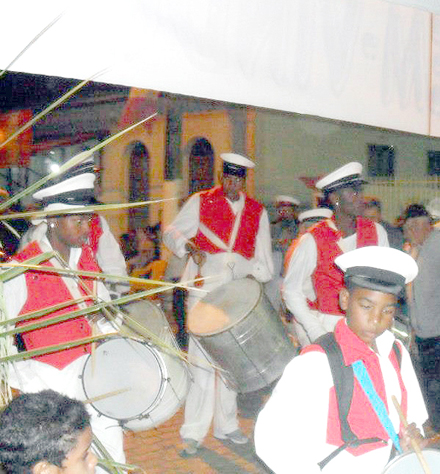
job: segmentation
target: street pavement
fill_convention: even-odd
[[[126,432],[125,437],[125,448],[128,462],[136,465],[143,469],[146,474],[160,474],[164,473],[185,474],[245,474],[249,473],[258,474],[268,474],[272,472],[256,456],[252,437],[255,420],[255,413],[250,413],[249,403],[246,403],[246,416],[240,416],[240,425],[243,431],[251,440],[245,445],[236,445],[231,442],[214,438],[211,431],[207,436],[203,445],[195,456],[188,457],[181,454],[183,447],[179,434],[179,430],[183,420],[183,407],[171,419],[156,428],[141,432]],[[262,403],[259,396],[257,404]]]

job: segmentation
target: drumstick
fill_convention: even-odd
[[[422,467],[425,473],[426,474],[431,474],[431,471],[424,457],[421,449],[416,439],[411,438],[410,441],[413,448]],[[408,423],[395,396],[392,394],[392,400],[399,415],[400,420],[405,428],[408,428]]]
[[[95,397],[87,399],[82,402],[85,404],[90,404],[103,399],[118,395],[122,393],[124,393],[131,390],[131,388],[123,388],[125,389],[121,389],[110,392],[104,393],[106,394],[99,395]]]

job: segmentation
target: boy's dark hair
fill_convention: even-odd
[[[6,474],[30,474],[34,466],[41,461],[46,461],[54,465],[61,467],[68,454],[75,446],[81,433],[90,426],[90,416],[81,402],[60,394],[51,390],[47,390],[32,394],[23,394],[13,400],[0,415],[0,462]]]

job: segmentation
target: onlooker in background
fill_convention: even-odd
[[[390,247],[402,250],[404,241],[403,235],[403,231],[398,227],[396,227],[387,222],[382,219],[382,206],[380,201],[376,198],[369,197],[365,199],[365,203],[364,216],[368,218],[377,223],[381,224],[385,229],[387,233]]]
[[[336,324],[344,315],[339,303],[339,294],[344,285],[342,272],[335,266],[334,261],[337,256],[350,250],[369,245],[389,246],[386,231],[381,225],[363,217],[364,203],[361,185],[366,181],[361,177],[362,165],[356,162],[352,162],[334,171],[317,182],[316,187],[323,192],[326,203],[333,209],[333,218],[324,220],[312,227],[303,235],[295,248],[287,269],[283,289],[283,295],[288,309],[294,315],[297,335],[302,346],[306,346],[325,333],[333,330]]]
[[[19,247],[21,239],[29,227],[29,223],[26,219],[20,218],[13,219],[0,221],[0,260],[5,261],[17,251]],[[3,214],[23,212],[20,203],[15,203],[9,208],[3,211]],[[9,193],[4,189],[0,187],[0,203],[2,203],[8,199],[9,199]]]
[[[281,306],[281,286],[283,270],[283,263],[287,252],[292,242],[298,236],[298,208],[300,201],[294,197],[283,195],[278,195],[275,199],[275,218],[271,226],[272,252],[274,267],[274,275],[273,279],[264,285],[265,293],[276,310],[279,310]]]
[[[431,200],[427,206],[427,210],[429,213],[432,219],[432,223],[435,228],[440,228],[440,198],[435,198]]]
[[[30,394],[23,394],[13,400],[0,415],[0,462],[6,474],[94,474],[98,458],[91,452],[92,433],[90,425],[90,416],[82,403],[60,394],[51,390],[47,390],[36,393]]]
[[[440,231],[433,229],[431,218],[425,207],[420,204],[411,204],[406,209],[404,215],[404,234],[407,241],[405,245],[406,249],[417,261],[419,268],[419,274],[408,289],[408,302],[412,327],[415,334],[415,342],[417,349],[416,370],[419,366],[419,375],[430,419],[431,427],[436,432],[440,432],[440,316],[439,312],[440,304]]]

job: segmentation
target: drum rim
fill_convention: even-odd
[[[159,391],[151,405],[139,414],[135,416],[124,418],[120,418],[108,415],[96,407],[95,403],[99,403],[100,399],[98,402],[89,403],[101,416],[118,421],[122,425],[127,422],[144,418],[146,418],[146,415],[152,411],[158,406],[164,395],[168,381],[168,376],[165,365],[158,355],[156,348],[151,344],[128,337],[111,337],[100,344],[97,349],[107,343],[117,340],[126,340],[146,346],[151,350],[158,364],[160,371],[162,382]],[[85,362],[80,376],[83,389],[86,399],[91,398],[88,394],[85,385],[85,379],[84,375],[86,370],[87,365],[91,359],[92,355],[90,353]]]
[[[244,280],[253,281],[258,284],[259,290],[259,295],[255,303],[248,312],[240,317],[236,320],[218,330],[214,331],[207,332],[201,333],[195,332],[188,328],[190,333],[195,336],[201,338],[218,335],[228,331],[232,328],[240,323],[246,319],[259,305],[263,297],[263,287],[261,283],[256,280],[249,278],[243,278],[241,279],[233,280],[211,291],[210,294],[218,289],[237,281]],[[202,301],[206,298],[204,298],[199,301]]]
[[[382,470],[382,474],[386,474],[386,471],[390,468],[391,468],[398,463],[401,459],[410,455],[416,455],[415,451],[409,451],[395,457],[385,466],[383,472]],[[432,448],[424,448],[426,449],[422,449],[422,453],[427,452],[433,452],[437,453],[440,458],[440,450],[439,450]]]

